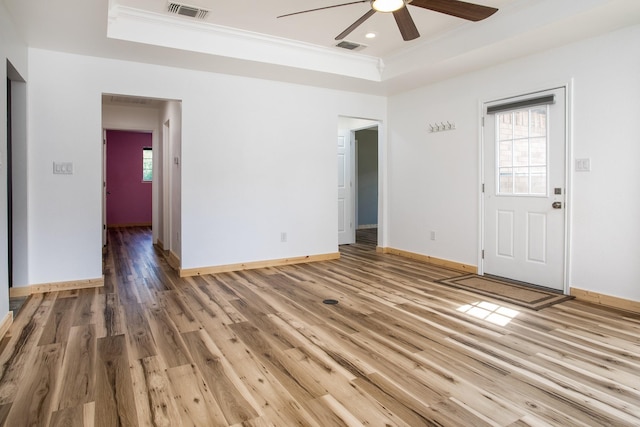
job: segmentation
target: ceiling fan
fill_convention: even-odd
[[[402,36],[405,41],[412,40],[421,37],[406,5],[410,5],[442,13],[471,21],[480,21],[494,14],[498,9],[494,8],[458,0],[359,0],[350,2],[296,12],[279,16],[276,18],[281,18],[304,13],[368,2],[371,4],[371,9],[347,28],[334,39],[337,40],[342,40],[364,22],[377,12],[389,13],[393,13],[395,19]]]

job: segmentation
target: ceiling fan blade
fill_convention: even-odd
[[[394,17],[402,36],[405,41],[413,40],[420,37],[418,30],[406,6],[393,12]]]
[[[374,14],[377,12],[373,9],[371,9],[341,33],[337,36],[336,35],[335,40],[341,40],[343,39],[354,30]]]
[[[295,15],[300,14],[316,11],[333,8],[345,6],[355,4],[368,2],[370,0],[361,0],[357,1],[354,1],[346,3],[339,4],[322,7],[313,9],[296,12],[282,15],[276,17],[279,18],[286,17]]]
[[[458,0],[414,0],[407,4],[439,12],[460,18],[472,21],[479,21],[489,17],[499,10],[498,9]]]

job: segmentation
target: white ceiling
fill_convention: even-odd
[[[350,3],[355,0],[267,0],[173,0],[176,2],[200,7],[210,11],[206,19],[207,23],[288,39],[300,41],[318,46],[331,47],[336,44],[335,37],[364,14],[371,9],[369,2],[347,5],[340,7],[306,13],[277,19],[280,15],[338,4]],[[346,39],[368,46],[360,53],[376,57],[385,57],[424,41],[465,25],[467,21],[410,5],[409,10],[421,34],[421,38],[410,42],[403,42],[392,14],[377,13],[351,33]],[[166,13],[167,0],[116,0],[120,5],[158,13]],[[482,4],[498,8],[514,2],[512,0],[479,0]],[[378,35],[374,41],[364,37],[367,32],[374,32]]]
[[[392,15],[377,13],[345,39],[368,46],[355,53],[335,47],[334,37],[371,8],[367,2],[277,19],[278,15],[353,1],[346,0],[177,0],[177,2],[210,10],[206,20],[201,20],[168,14],[166,0],[2,0],[29,46],[82,54],[272,79],[380,94],[396,93],[439,80],[640,22],[640,0],[477,0],[476,3],[499,8],[496,14],[483,21],[475,23],[409,5],[409,10],[421,35],[418,39],[408,42],[402,40]],[[376,39],[365,39],[364,34],[370,31],[377,33]]]

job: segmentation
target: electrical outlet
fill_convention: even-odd
[[[435,231],[431,231],[430,234],[430,239],[435,241],[436,239],[436,233]]]
[[[285,232],[281,232],[281,242],[283,242],[283,243],[287,242],[287,233]]]

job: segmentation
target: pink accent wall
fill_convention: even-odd
[[[139,132],[107,130],[106,157],[106,173],[107,193],[106,210],[108,226],[118,225],[151,224],[152,220],[152,182],[142,182],[142,165],[143,147],[152,147],[152,134]]]

